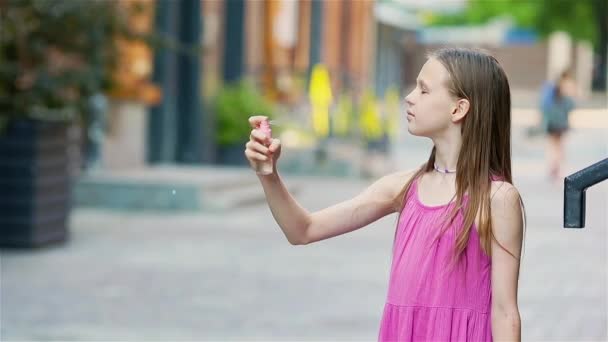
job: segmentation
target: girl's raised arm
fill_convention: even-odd
[[[259,176],[264,189],[267,201],[274,217],[290,243],[297,245],[307,244],[333,237],[353,231],[369,224],[387,215],[397,211],[396,198],[401,188],[412,176],[413,172],[398,172],[383,177],[375,182],[358,195],[353,198],[316,212],[310,213],[298,204],[288,191],[276,173],[268,176]]]
[[[279,176],[277,170],[277,160],[280,156],[281,146],[279,139],[271,139],[259,131],[260,123],[268,118],[261,116],[252,116],[249,121],[253,129],[246,147],[245,154],[254,170],[258,170],[261,163],[267,162],[271,157],[272,163],[272,173],[268,174],[257,173],[264,190],[265,196],[273,216],[290,243],[296,245],[307,244],[343,234],[353,231],[397,210],[397,197],[400,191],[414,172],[398,172],[383,177],[375,182],[361,193],[353,198],[311,214],[299,204],[288,191]]]

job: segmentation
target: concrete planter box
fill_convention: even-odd
[[[68,136],[69,125],[65,123],[54,123],[26,120],[18,120],[10,123],[6,132],[0,136],[0,247],[35,247],[65,241],[68,236],[67,222],[71,204],[70,191],[71,186],[69,148],[76,145],[71,142]]]

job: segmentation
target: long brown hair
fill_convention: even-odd
[[[511,159],[511,108],[510,87],[505,73],[497,60],[489,54],[481,50],[460,48],[443,48],[429,54],[427,58],[433,58],[442,63],[449,73],[447,88],[452,96],[459,99],[464,98],[470,102],[469,111],[461,125],[462,143],[458,158],[456,172],[456,204],[450,214],[446,218],[446,222],[452,222],[459,212],[463,211],[463,228],[455,239],[454,258],[458,258],[466,248],[472,227],[478,212],[480,216],[478,230],[482,248],[487,255],[491,257],[491,242],[493,238],[500,247],[517,259],[515,255],[506,249],[497,241],[492,232],[490,191],[493,177],[512,184]],[[407,201],[405,195],[409,193],[413,181],[427,172],[432,172],[434,168],[436,150],[434,146],[428,161],[420,167],[402,189],[397,200],[400,208],[399,217]],[[463,198],[468,191],[468,204],[464,207]],[[445,226],[440,232],[439,236],[449,227]]]

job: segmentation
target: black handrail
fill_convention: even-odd
[[[586,195],[585,192],[587,188],[608,179],[608,158],[605,159],[575,173],[565,178],[564,183],[564,228],[584,228],[585,224]]]

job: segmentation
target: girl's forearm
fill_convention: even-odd
[[[287,239],[290,243],[295,245],[304,243],[306,230],[310,223],[310,216],[309,212],[299,205],[289,192],[276,172],[272,174],[265,176],[260,175],[258,176],[263,187],[267,201],[273,216],[285,235]]]

